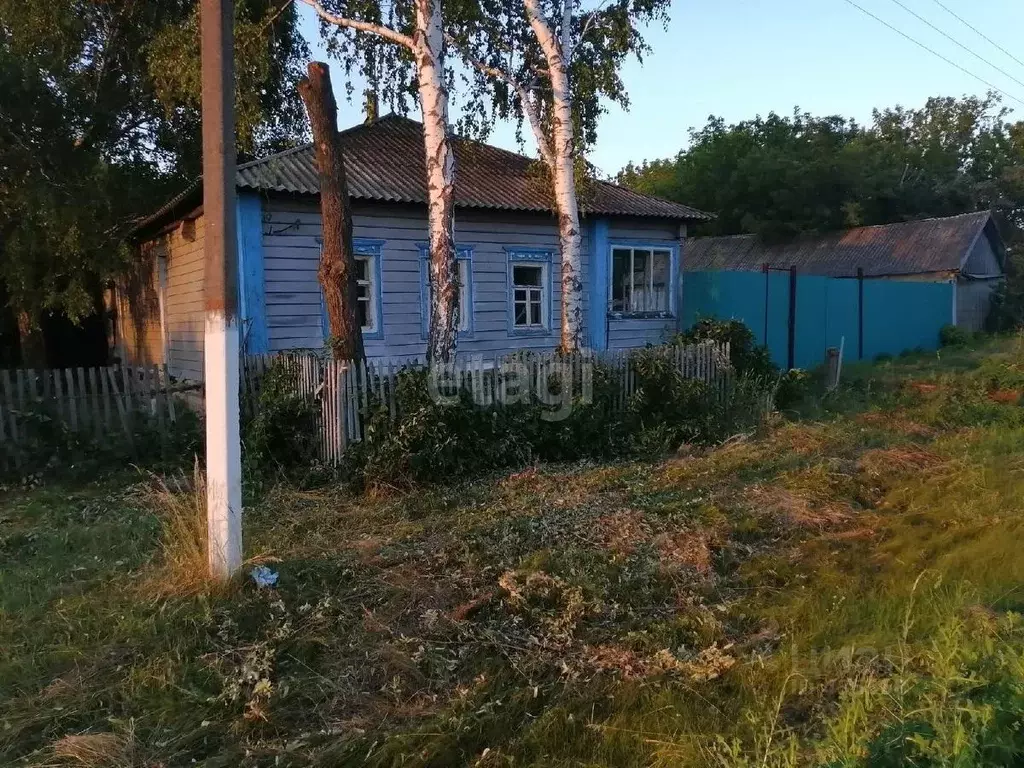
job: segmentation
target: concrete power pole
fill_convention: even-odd
[[[205,332],[204,363],[206,434],[208,534],[209,563],[213,578],[228,579],[242,566],[241,512],[241,472],[239,418],[239,332],[237,312],[237,276],[235,184],[233,33],[233,0],[202,0],[201,13],[203,180],[205,232]]]

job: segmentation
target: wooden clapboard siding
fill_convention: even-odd
[[[561,319],[557,225],[552,215],[459,210],[456,217],[456,239],[459,245],[472,247],[473,311],[472,333],[460,337],[459,352],[464,354],[509,352],[521,349],[549,350],[557,346]],[[320,217],[316,203],[272,199],[264,203],[263,255],[266,272],[266,313],[271,352],[323,346],[320,289],[316,274],[319,256]],[[355,239],[381,242],[382,338],[366,340],[368,357],[422,357],[425,353],[421,299],[421,246],[427,239],[425,211],[417,206],[359,204],[353,211]],[[509,332],[508,248],[542,249],[551,251],[551,314],[548,333],[520,336]],[[610,346],[618,349],[662,342],[675,327],[675,320],[626,320],[610,321]],[[610,239],[649,243],[678,243],[678,224],[656,220],[628,219],[612,221]],[[591,301],[588,274],[591,258],[588,226],[584,228],[584,313]]]
[[[119,281],[116,289],[118,318],[117,345],[120,356],[127,362],[138,366],[164,362],[164,348],[160,309],[160,289],[162,262],[167,254],[167,244],[163,238],[146,244],[142,247],[140,257],[135,262],[132,270]]]
[[[460,246],[472,248],[472,332],[460,336],[459,353],[491,355],[525,349],[552,350],[559,342],[561,292],[557,229],[554,216],[534,213],[458,210],[456,218],[456,239]],[[318,279],[320,216],[316,202],[272,198],[264,200],[261,237],[264,290],[262,311],[269,352],[323,348],[321,292]],[[381,263],[381,333],[366,342],[368,357],[424,357],[425,346],[422,298],[422,247],[427,239],[425,211],[423,206],[361,203],[354,208],[354,239],[379,244]],[[203,366],[203,249],[204,219],[195,220],[194,238],[186,239],[181,225],[149,245],[149,251],[165,253],[164,327],[161,332],[155,303],[144,336],[148,355],[126,357],[129,362],[166,362],[173,377],[201,381]],[[550,252],[550,315],[547,332],[525,335],[510,333],[509,250],[518,248]],[[616,350],[663,342],[675,326],[675,320],[613,319],[608,322],[608,347]],[[678,240],[677,224],[655,219],[612,219],[609,231],[610,242],[672,243]],[[589,226],[583,226],[584,312],[587,318],[592,283],[587,276],[592,264]],[[595,299],[603,304],[607,296]]]
[[[993,246],[993,241],[983,234],[977,240],[970,251],[961,270],[963,274],[976,277],[989,278],[1003,275],[1003,270],[999,258]]]
[[[195,221],[194,237],[191,241],[185,238],[184,227],[180,226],[166,236],[168,247],[166,313],[168,356],[168,364],[171,375],[180,379],[197,380],[202,379],[203,363],[204,311],[203,284],[205,219],[201,217]]]

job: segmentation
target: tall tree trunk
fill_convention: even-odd
[[[571,0],[564,0],[563,23],[563,40],[559,41],[542,13],[538,0],[525,0],[527,14],[532,28],[545,55],[552,87],[552,129],[553,139],[549,161],[558,213],[561,263],[561,348],[565,353],[579,350],[583,344],[583,296],[582,243],[574,169],[574,130],[568,68],[570,52],[569,41],[569,25],[571,21]],[[604,258],[600,253],[594,258]]]
[[[358,360],[365,357],[361,328],[356,309],[358,300],[352,231],[352,221],[347,184],[337,124],[337,106],[332,90],[328,65],[320,61],[308,64],[307,76],[299,82],[298,89],[310,120],[319,172],[323,239],[318,274],[325,301],[331,337],[329,343],[336,360]]]
[[[40,368],[47,368],[47,362],[45,338],[40,322],[40,317],[23,310],[17,313],[17,322],[19,335],[20,357],[20,363],[22,367]]]
[[[416,0],[416,24],[414,53],[417,65],[420,103],[423,121],[428,198],[429,275],[431,288],[430,317],[427,354],[430,361],[449,362],[455,355],[460,311],[472,311],[469,307],[458,307],[459,283],[453,232],[455,159],[448,132],[448,92],[444,81],[443,58],[443,35],[440,0]]]

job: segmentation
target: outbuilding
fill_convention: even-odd
[[[994,290],[1004,278],[1005,249],[992,215],[988,211],[817,234],[807,233],[787,242],[769,243],[754,235],[689,239],[685,250],[682,322],[687,326],[702,317],[743,320],[770,349],[777,363],[791,367],[813,367],[823,361],[826,348],[844,346],[846,360],[896,354],[907,350],[938,348],[940,328],[950,324],[972,332],[984,328]]]

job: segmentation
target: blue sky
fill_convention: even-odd
[[[622,73],[632,104],[627,112],[612,105],[600,124],[598,142],[589,158],[604,172],[612,175],[628,162],[672,156],[686,145],[688,128],[703,125],[711,113],[732,122],[772,111],[789,114],[795,106],[815,114],[841,114],[868,121],[873,108],[896,105],[919,106],[931,95],[983,94],[988,87],[897,34],[842,0],[674,0],[668,29],[650,28],[645,35],[653,50],[642,63],[630,62]],[[1024,87],[971,55],[890,0],[855,0],[859,5],[1021,101],[1003,98],[1024,119]],[[941,0],[949,8],[1024,62],[1024,3],[1019,0]],[[951,16],[933,0],[900,0],[903,4],[1020,81],[1024,81],[1024,68]],[[530,143],[518,148],[512,126],[496,126],[491,142],[535,155]],[[337,84],[342,126],[359,121],[359,103],[346,103],[341,83]],[[310,10],[303,7],[304,29],[317,57],[325,59]]]

